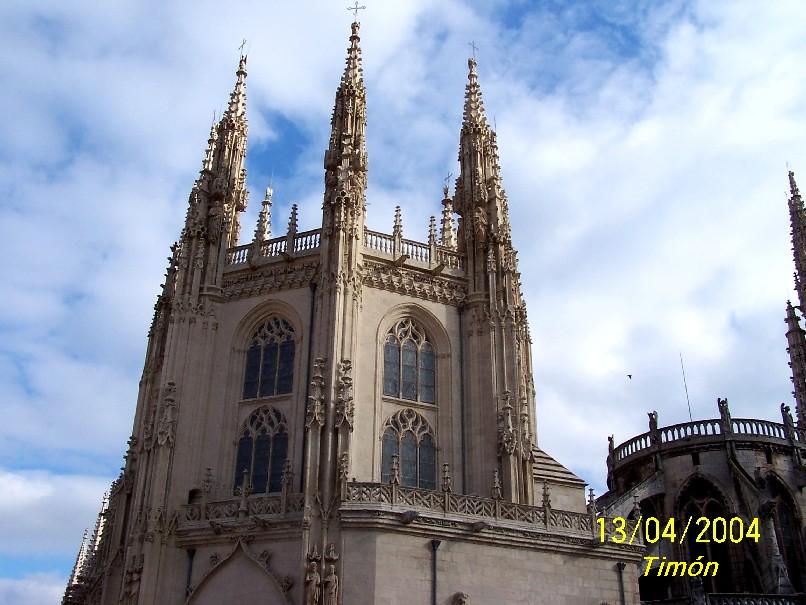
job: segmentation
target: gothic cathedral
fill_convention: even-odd
[[[527,603],[580,605],[637,604],[641,544],[618,545],[599,539],[595,501],[585,496],[585,483],[538,447],[529,330],[500,168],[496,134],[486,120],[475,60],[470,58],[459,144],[460,170],[452,197],[445,186],[439,228],[433,216],[426,243],[404,238],[399,208],[390,235],[365,227],[368,166],[366,144],[366,93],[362,72],[358,22],[354,23],[332,116],[329,144],[324,156],[324,191],[321,228],[299,232],[295,206],[284,234],[271,232],[272,190],[268,188],[251,242],[240,244],[240,218],[247,205],[245,158],[247,148],[246,57],[241,58],[227,110],[211,132],[200,175],[191,190],[184,229],[174,247],[149,334],[133,429],[120,478],[114,482],[92,537],[83,542],[63,603],[160,605],[207,604]]]

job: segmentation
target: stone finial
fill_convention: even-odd
[[[285,462],[282,473],[281,480],[281,484],[283,487],[283,489],[289,489],[293,481],[293,471],[291,459],[292,458],[288,457]]]
[[[550,487],[545,479],[543,483],[542,494],[542,503],[544,508],[551,508]]]
[[[401,208],[398,204],[395,208],[394,216],[393,231],[393,237],[402,237],[402,215]]]
[[[436,220],[435,216],[431,216],[430,219],[429,224],[428,241],[429,245],[436,245],[437,241],[437,237]]]
[[[597,510],[596,501],[593,487],[589,489],[588,498],[587,509],[590,514],[596,514]]]
[[[272,186],[267,186],[261,209],[259,212],[253,241],[256,243],[261,243],[271,238],[271,211],[273,192]]]
[[[202,492],[206,497],[211,493],[212,489],[213,480],[212,479],[212,467],[207,467],[205,471],[204,477],[202,481]]]
[[[201,172],[212,170],[213,160],[217,138],[215,115],[214,111],[213,118],[213,122],[211,126],[208,142],[202,166]]]
[[[449,195],[448,185],[446,184],[443,189],[443,198],[442,202],[443,208],[441,218],[441,228],[440,241],[441,245],[455,250],[457,245],[456,238],[456,234],[453,216],[453,203]]]
[[[492,494],[493,499],[498,500],[503,499],[503,495],[502,486],[500,478],[500,474],[498,469],[494,469],[493,477]]]
[[[390,483],[393,485],[399,485],[400,483],[399,455],[393,454],[391,457],[391,472]]]
[[[444,463],[442,466],[442,492],[452,492],[452,480],[449,463]]]
[[[295,236],[298,230],[298,208],[297,204],[293,204],[291,210],[288,223],[288,233],[289,237]]]

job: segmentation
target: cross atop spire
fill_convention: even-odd
[[[347,10],[354,13],[354,21],[358,22],[357,21],[358,11],[366,9],[367,7],[363,5],[359,6],[358,1],[356,0],[355,5],[350,7],[348,5]]]

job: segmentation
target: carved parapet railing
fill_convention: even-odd
[[[187,504],[180,507],[178,522],[179,527],[198,524],[198,522],[203,522],[236,519],[243,516],[281,515],[302,512],[304,503],[304,495],[300,494],[289,494],[285,499],[279,495],[251,495],[246,500],[246,510],[242,510],[240,497],[236,497],[225,500],[202,503]]]
[[[745,594],[721,594],[713,593],[704,596],[704,602],[708,605],[806,605],[806,596],[802,595]],[[695,605],[696,601],[690,597],[679,597],[676,598],[648,601],[641,601],[642,605]]]
[[[227,249],[226,262],[227,265],[235,265],[247,262],[248,255],[251,245],[242,245]]]
[[[651,433],[647,432],[637,436],[619,445],[613,452],[613,459],[617,461],[621,460],[635,453],[649,448],[651,444]]]
[[[343,493],[342,506],[346,508],[359,508],[363,505],[378,505],[382,508],[405,510],[418,509],[436,513],[470,517],[469,521],[475,522],[484,519],[496,522],[509,522],[526,525],[555,533],[584,536],[598,539],[599,528],[590,514],[559,510],[509,502],[503,500],[381,483],[357,482],[348,482]],[[605,523],[608,533],[612,528],[613,523]],[[633,527],[630,520],[626,531],[631,532]],[[634,543],[641,544],[639,534]]]
[[[279,256],[286,252],[287,248],[287,237],[281,237],[279,238],[273,238],[262,243],[260,249],[260,257],[269,258]]]
[[[401,241],[401,254],[408,256],[411,260],[426,263],[430,262],[430,248],[428,244],[417,242],[413,240],[403,239]]]
[[[736,418],[731,418],[729,427],[720,419],[708,419],[671,425],[657,429],[658,443],[652,441],[653,431],[647,432],[634,437],[615,447],[608,458],[610,464],[617,465],[625,461],[686,445],[691,442],[702,443],[711,441],[715,442],[729,440],[735,443],[760,441],[782,444],[790,442],[785,425],[767,420]],[[792,441],[796,445],[806,447],[806,430],[791,427]]]
[[[465,257],[453,249],[440,245],[433,245],[408,239],[400,238],[396,241],[395,236],[371,230],[365,228],[364,233],[364,248],[373,253],[395,260],[400,256],[406,256],[408,261],[433,268],[439,265],[446,269],[457,271],[465,271]]]
[[[750,436],[769,437],[777,438],[782,440],[786,439],[786,432],[783,424],[757,419],[738,419],[732,419],[732,429],[734,434]]]
[[[806,596],[802,595],[775,595],[753,594],[711,594],[706,596],[708,605],[802,605],[806,604]]]
[[[364,245],[367,249],[377,251],[385,254],[392,255],[394,250],[394,238],[390,235],[366,229],[364,230]]]
[[[294,241],[294,254],[307,253],[319,249],[321,234],[321,229],[315,229],[296,234]]]
[[[717,419],[707,419],[667,426],[660,429],[661,441],[666,443],[689,438],[721,434],[720,421]]]
[[[437,255],[436,262],[439,264],[443,264],[450,269],[455,269],[463,271],[465,270],[465,257],[452,249],[441,246],[437,246]]]
[[[321,229],[315,229],[294,234],[285,235],[266,240],[257,245],[253,243],[232,247],[227,250],[226,261],[227,267],[247,264],[250,260],[267,259],[289,255],[304,256],[318,252],[321,238]],[[291,235],[293,235],[292,249],[289,254],[289,242]]]

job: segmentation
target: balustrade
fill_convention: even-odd
[[[550,509],[488,498],[388,484],[349,482],[346,486],[343,499],[346,504],[352,503],[381,504],[395,506],[399,505],[402,509],[419,508],[442,513],[449,513],[516,522],[547,528],[564,533],[580,534],[591,536],[596,529],[593,525],[593,519],[590,514]]]
[[[781,424],[765,420],[753,419],[732,419],[732,429],[735,434],[771,437],[782,439],[786,439],[785,427]]]
[[[661,447],[688,439],[717,437],[723,434],[721,419],[707,419],[690,422],[676,424],[658,429]],[[727,437],[735,439],[754,437],[769,439],[787,440],[786,430],[783,424],[765,420],[754,419],[732,418],[731,423],[731,434]],[[652,446],[652,432],[647,432],[632,438],[616,447],[611,457],[612,461],[617,462]],[[794,428],[793,437],[797,443],[806,445],[806,430]]]
[[[391,255],[394,253],[394,238],[390,235],[365,229],[364,238],[364,243],[366,248]]]
[[[201,521],[238,519],[241,512],[241,499],[236,497],[226,500],[182,505],[180,508],[179,525]],[[301,512],[304,504],[303,494],[290,494],[284,499],[281,495],[267,496],[249,496],[246,500],[247,507],[246,516],[261,515],[278,515],[289,513]]]

